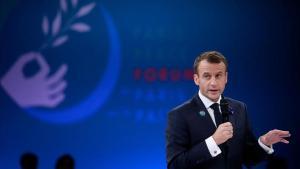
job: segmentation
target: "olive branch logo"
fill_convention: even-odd
[[[44,35],[45,39],[38,51],[33,51],[22,54],[12,66],[0,80],[0,84],[10,97],[22,108],[39,107],[45,107],[52,108],[57,106],[65,99],[65,95],[64,91],[67,86],[67,82],[64,77],[68,69],[67,64],[62,64],[54,74],[50,74],[50,67],[42,53],[42,51],[48,48],[54,48],[62,45],[69,40],[68,31],[74,31],[80,33],[90,32],[91,28],[89,24],[80,21],[81,18],[89,14],[94,8],[97,3],[93,2],[83,6],[78,6],[78,0],[70,0],[70,3],[66,0],[59,0],[60,6],[52,22],[50,21],[48,16],[43,16],[41,27]],[[30,61],[36,61],[40,68],[35,74],[29,77],[24,77],[24,68]],[[63,17],[67,14],[72,17]]]
[[[69,31],[74,31],[80,33],[90,32],[91,28],[87,23],[76,21],[79,19],[87,15],[93,10],[97,3],[93,2],[88,4],[80,7],[78,5],[78,0],[70,0],[70,3],[66,0],[60,0],[59,2],[60,6],[53,21],[49,21],[49,17],[45,15],[42,20],[42,24],[41,25],[43,34],[47,37],[45,41],[44,41],[39,49],[39,51],[41,51],[48,48],[52,48],[60,46],[67,42],[69,39],[69,35],[66,33]],[[64,15],[70,12],[74,14],[64,22],[63,21],[63,15]]]

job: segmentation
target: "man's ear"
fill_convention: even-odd
[[[228,78],[228,72],[226,70],[225,75],[225,84],[227,84]]]
[[[193,74],[194,82],[198,87],[200,83],[200,80],[198,74]]]

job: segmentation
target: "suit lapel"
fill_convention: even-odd
[[[237,118],[235,116],[234,112],[232,112],[231,108],[232,106],[229,101],[229,110],[231,114],[229,116],[229,121],[232,125],[233,126],[233,130],[237,129],[236,124],[238,123],[236,122]],[[227,142],[228,146],[230,146],[232,142],[232,139],[229,139]],[[235,131],[234,132],[235,134]]]
[[[199,97],[197,93],[193,98],[193,102],[195,102],[197,109],[196,107],[197,119],[198,117],[201,121],[203,123],[198,125],[204,126],[209,133],[213,133],[216,129],[216,127],[212,120],[210,115],[205,106]],[[204,114],[203,116],[203,112],[205,112]]]

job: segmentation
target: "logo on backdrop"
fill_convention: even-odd
[[[93,2],[80,6],[77,0],[72,0],[69,2],[65,0],[60,0],[58,12],[52,21],[47,16],[43,16],[41,24],[41,31],[46,39],[40,46],[38,50],[25,53],[20,55],[16,61],[1,79],[1,85],[8,95],[22,108],[31,115],[41,120],[54,123],[71,123],[83,119],[96,112],[105,102],[112,91],[119,75],[120,59],[120,47],[118,35],[112,19],[104,7],[97,8],[101,11],[94,10],[97,3]],[[65,101],[65,90],[68,86],[68,82],[64,78],[68,71],[68,64],[62,64],[50,77],[51,67],[42,51],[47,50],[55,50],[56,47],[62,46],[72,40],[68,34],[70,31],[78,33],[90,33],[92,27],[87,23],[80,20],[93,12],[98,12],[104,19],[108,34],[109,44],[107,64],[106,68],[95,88],[87,97],[77,104],[59,110],[55,108]],[[38,62],[39,70],[33,76],[27,77],[24,74],[24,67],[32,61]],[[71,16],[65,20],[63,15]],[[42,108],[49,108],[47,109],[40,109]]]

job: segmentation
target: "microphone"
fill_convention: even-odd
[[[222,114],[222,122],[225,123],[223,122],[228,122],[229,120],[229,113],[230,115],[229,109],[229,105],[227,101],[224,97],[223,94],[220,101],[220,105]]]
[[[228,101],[223,97],[225,96],[221,95],[220,105],[222,114],[222,122],[225,123],[223,122],[227,122],[229,121],[229,117],[230,113],[229,110],[229,106]],[[222,145],[224,152],[225,164],[225,168],[228,169],[229,169],[228,162],[228,154],[229,150],[228,146],[227,141]]]

